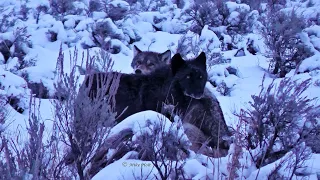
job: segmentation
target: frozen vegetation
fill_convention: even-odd
[[[0,0],[0,179],[165,179],[320,179],[320,81],[320,0],[239,0],[235,1],[221,0],[127,0],[24,0],[18,1]],[[178,147],[188,148],[191,143],[186,135],[180,118],[176,116],[173,122],[159,113],[152,111],[145,111],[134,114],[116,125],[111,105],[87,104],[83,122],[76,122],[73,107],[78,104],[75,98],[86,73],[91,70],[98,71],[119,71],[125,73],[133,73],[131,66],[134,45],[145,51],[164,52],[169,49],[172,55],[179,53],[185,58],[193,58],[203,51],[207,57],[208,82],[206,86],[219,102],[227,125],[232,129],[232,143],[226,156],[215,158],[191,151],[187,157]],[[92,111],[104,107],[104,116],[99,117]],[[77,123],[81,131],[80,135],[75,133],[72,123]]]

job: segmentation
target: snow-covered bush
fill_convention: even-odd
[[[190,145],[186,136],[182,130],[181,123],[171,123],[165,116],[153,111],[145,111],[143,112],[137,113],[129,117],[112,128],[106,140],[104,145],[96,155],[94,156],[89,169],[90,175],[94,175],[101,169],[119,160],[137,159],[143,162],[148,163],[153,166],[158,175],[162,179],[167,179],[173,176],[177,177],[183,175],[182,165],[189,152],[188,152]],[[178,164],[177,161],[181,161]]]
[[[8,31],[10,28],[14,26],[17,20],[18,19],[14,16],[16,16],[16,11],[15,13],[14,9],[9,8],[7,9],[4,7],[0,7],[0,13],[1,11],[0,16],[1,14],[0,19],[0,33],[4,33]]]
[[[53,15],[58,17],[69,14],[76,15],[86,15],[88,11],[88,9],[86,5],[81,1],[77,0],[49,0],[50,4],[50,13]]]
[[[57,14],[55,15],[61,14],[61,15],[66,13],[73,9],[74,8],[73,3],[74,2],[78,0],[50,0],[50,6],[52,15],[53,14]]]
[[[36,59],[30,58],[29,59],[26,55],[27,53],[27,49],[31,47],[32,46],[30,42],[28,40],[29,34],[27,31],[27,27],[23,27],[21,28],[17,28],[14,32],[14,37],[13,46],[11,47],[13,50],[12,57],[17,57],[18,59],[19,64],[17,66],[17,70],[23,69],[27,67],[34,66],[36,62]]]
[[[159,11],[161,7],[163,7],[170,1],[162,0],[155,1],[149,0],[136,0],[135,5],[138,10],[145,11]]]
[[[245,145],[250,154],[251,157],[257,168],[260,168],[268,164],[276,161],[285,157],[287,153],[294,153],[296,164],[294,167],[296,167],[306,160],[311,153],[310,148],[304,146],[304,142],[309,141],[309,138],[313,136],[312,132],[319,128],[320,106],[314,106],[314,99],[310,99],[302,94],[310,87],[310,79],[300,83],[295,80],[291,80],[289,77],[280,81],[278,86],[275,88],[274,80],[265,90],[263,87],[258,95],[252,95],[252,102],[250,102],[250,109],[244,110],[243,109],[240,118],[244,124],[247,133],[244,134]],[[264,79],[263,78],[262,88],[264,83]],[[280,170],[280,167],[275,170]]]
[[[106,12],[110,18],[114,21],[120,20],[124,18],[126,16],[130,9],[130,5],[125,1],[119,0],[115,0],[117,1],[111,1],[111,2],[107,4]]]
[[[283,11],[277,11],[270,7],[270,9],[266,14],[265,18],[261,19],[264,26],[261,32],[264,38],[266,44],[269,50],[269,54],[271,58],[270,65],[271,70],[273,74],[279,74],[280,77],[284,77],[290,70],[295,68],[301,61],[308,57],[312,55],[311,53],[301,41],[300,33],[306,26],[306,22],[298,15],[294,8],[289,14]]]
[[[229,96],[231,92],[232,88],[233,87],[228,87],[226,83],[224,81],[222,82],[217,86],[217,90],[221,95],[225,96]]]
[[[177,130],[172,124],[168,130],[165,129],[165,125],[163,124],[164,120],[160,120],[160,123],[154,124],[148,124],[150,133],[144,133],[138,138],[136,142],[141,149],[140,155],[141,154],[143,159],[151,161],[154,166],[158,171],[162,179],[168,179],[173,173],[177,177],[183,174],[182,167],[176,161],[182,160],[187,157],[189,145],[187,140],[183,138],[183,134],[179,134]]]
[[[29,34],[26,27],[22,25],[18,25],[22,21],[18,18],[24,18],[19,16],[19,13],[15,11],[13,7],[9,6],[10,7],[0,7],[0,54],[2,54],[4,59],[4,65],[13,58],[17,58],[18,62],[12,65],[11,67],[13,71],[25,68],[26,67],[35,65],[33,61],[24,61],[24,57],[26,54],[26,50],[32,45],[28,41]],[[17,68],[13,68],[14,65]]]
[[[231,35],[232,41],[237,43],[238,36],[251,32],[259,14],[257,11],[250,12],[250,7],[245,4],[240,4],[223,0],[214,1],[210,1],[196,0],[185,12],[189,18],[193,22],[191,29],[194,33],[200,34],[205,25],[208,25],[214,32],[219,33],[219,39],[223,40],[224,34]],[[232,43],[231,41],[227,43]]]
[[[200,34],[205,25],[207,25],[213,27],[217,27],[222,25],[224,20],[224,16],[219,13],[224,10],[223,7],[225,7],[224,4],[224,0],[214,1],[196,0],[193,5],[186,10],[186,13],[194,23],[192,27],[191,28],[192,31],[198,34]]]
[[[89,3],[89,11],[92,12],[96,11],[99,12],[105,11],[106,7],[105,8],[105,3],[103,3],[99,0],[90,0]]]
[[[221,44],[217,36],[213,31],[209,30],[207,25],[202,29],[201,34],[201,36],[198,35],[190,31],[189,31],[179,39],[179,40],[177,48],[176,53],[180,53],[182,56],[186,58],[193,57],[197,56],[200,52],[205,52],[206,54],[207,64],[209,69],[214,65],[227,62],[227,60],[222,57],[220,48]]]
[[[249,5],[252,10],[259,10],[261,6],[261,4],[265,3],[268,1],[266,0],[241,0],[241,3],[245,3],[245,4]]]
[[[47,13],[49,9],[49,7],[45,5],[41,5],[37,6],[37,7],[34,13],[34,17],[36,20],[37,25],[39,22],[40,16]]]
[[[32,58],[31,59],[26,57],[27,50],[32,46],[30,42],[28,41],[29,35],[27,31],[27,27],[18,27],[12,32],[9,33],[11,34],[10,38],[3,40],[0,44],[0,52],[4,57],[4,64],[10,63],[9,68],[12,72],[13,72],[35,65],[36,60]]]
[[[320,87],[320,79],[319,79],[314,82],[314,86]]]

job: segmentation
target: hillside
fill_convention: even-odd
[[[320,179],[320,103],[318,99],[320,95],[320,3],[316,0],[280,0],[271,2],[262,0],[253,1],[249,0],[230,1],[222,0],[203,1],[199,0],[162,0],[158,1],[138,0],[25,0],[21,1],[1,0],[0,5],[0,172],[0,179],[180,179]],[[134,45],[145,51],[164,52],[169,49],[172,56],[178,52],[186,59],[192,59],[202,51],[206,53],[208,78],[206,87],[219,102],[227,125],[233,130],[232,143],[227,156],[215,158],[192,152],[189,157],[173,160],[160,150],[156,155],[157,148],[167,141],[188,141],[178,116],[173,123],[162,115],[153,111],[138,112],[118,124],[110,124],[106,127],[94,122],[96,117],[91,114],[88,105],[88,116],[93,122],[83,122],[84,136],[94,137],[95,143],[87,150],[86,142],[77,149],[81,157],[75,158],[70,151],[79,142],[72,137],[73,133],[72,124],[75,116],[73,111],[74,99],[85,76],[84,71],[94,70],[99,71],[119,71],[125,73],[134,73],[131,65]],[[151,161],[139,159],[140,152],[130,149],[123,150],[116,144],[100,151],[104,141],[120,140],[129,129],[131,137],[129,141],[130,147],[151,148],[156,158]],[[140,141],[144,136],[151,141],[155,141],[153,145]],[[115,116],[107,109],[109,120]],[[174,150],[178,148],[171,144],[167,148]],[[100,161],[91,161],[95,157]]]

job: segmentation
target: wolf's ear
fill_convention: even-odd
[[[165,52],[158,55],[161,61],[167,63],[165,64],[170,64],[171,56],[171,52],[172,51],[169,50],[165,51]]]
[[[185,64],[185,61],[184,61],[179,53],[178,53],[174,55],[171,60],[171,69],[174,76],[180,68]]]
[[[202,66],[206,67],[206,56],[204,52],[201,52],[198,57],[194,60],[196,64],[200,65],[198,66]]]
[[[134,56],[135,56],[139,53],[143,52],[141,51],[135,44],[133,48]]]

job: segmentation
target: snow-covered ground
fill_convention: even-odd
[[[39,18],[39,22],[35,23],[35,18],[30,16],[27,21],[17,21],[15,25],[5,32],[0,32],[0,43],[6,39],[13,40],[16,28],[26,26],[30,36],[27,41],[33,45],[24,47],[26,54],[23,60],[36,60],[34,65],[17,70],[18,58],[11,58],[5,63],[4,56],[0,53],[0,97],[10,98],[11,96],[18,97],[21,101],[17,104],[25,110],[20,114],[7,103],[3,108],[9,114],[5,124],[0,126],[0,130],[5,128],[5,136],[10,137],[18,134],[22,137],[16,140],[18,144],[27,140],[28,136],[27,128],[29,115],[33,107],[28,105],[31,93],[26,80],[22,77],[27,74],[29,82],[42,82],[52,96],[54,92],[53,84],[57,81],[56,72],[56,65],[59,54],[60,44],[64,55],[64,72],[69,73],[71,68],[70,57],[77,47],[78,57],[86,56],[88,52],[92,55],[99,51],[98,47],[83,49],[82,44],[90,45],[94,44],[90,33],[92,29],[88,27],[95,22],[105,20],[105,14],[98,13],[91,17],[71,15],[64,17],[64,21],[59,21],[49,14],[42,14]],[[159,52],[163,52],[169,49],[175,52],[183,30],[190,25],[182,22],[179,18],[182,10],[173,5],[169,7],[160,8],[159,12],[142,12],[137,16],[133,16],[116,24],[113,33],[120,39],[111,39],[109,43],[122,48],[118,54],[110,54],[114,62],[113,70],[128,73],[134,72],[130,65],[133,55],[132,46],[136,45],[142,50],[149,50]],[[259,41],[254,43],[259,46],[260,52],[256,55],[252,55],[245,50],[245,56],[235,57],[236,50],[222,51],[222,57],[230,58],[230,62],[211,67],[209,71],[209,79],[219,83],[223,81],[231,88],[230,96],[222,96],[209,82],[207,86],[217,98],[220,103],[227,125],[234,127],[239,123],[239,118],[233,114],[239,113],[241,108],[249,107],[248,102],[252,100],[251,96],[259,94],[262,77],[266,75],[264,87],[268,86],[275,77],[268,72],[269,60],[265,57],[262,39],[256,38]],[[320,25],[315,25],[305,29],[303,41],[311,46],[314,55],[304,60],[296,69],[290,72],[285,76],[302,81],[311,78],[313,83],[305,93],[309,98],[320,97]],[[128,155],[102,169],[93,179],[97,180],[110,179],[140,179],[144,178],[153,179],[158,176],[157,171],[151,162],[132,159],[127,159]],[[228,165],[233,153],[232,147],[227,157],[216,159],[210,158],[196,153],[186,160],[183,168],[188,179],[222,179],[228,175]],[[266,179],[278,163],[284,163],[280,159],[259,169],[258,169],[248,160],[249,156],[248,152],[244,151],[243,155],[239,160],[244,167],[243,171],[238,173],[242,179]],[[115,127],[112,132],[116,132],[128,128],[133,130],[134,134],[139,135],[137,128],[143,126],[145,119],[157,122],[161,115],[151,111],[144,111],[131,116]],[[44,136],[47,137],[51,134],[55,110],[50,99],[43,99],[35,98],[35,106],[39,106],[39,119],[45,123],[46,130]],[[320,175],[320,154],[312,154],[311,158],[305,162],[306,168],[304,174],[308,174],[308,179],[317,179]],[[199,39],[203,41],[200,47],[206,47],[209,38],[218,41],[217,36],[206,25]],[[154,15],[160,18],[167,18],[161,25],[164,31],[155,31],[152,25]],[[0,9],[0,13],[19,6],[9,0],[3,0],[0,5],[6,9]],[[48,0],[31,0],[27,5],[31,8],[39,5],[48,6]],[[57,34],[56,40],[52,42],[48,40],[48,30]],[[226,73],[226,67],[234,67],[237,71],[237,75]],[[139,40],[130,45],[127,40],[134,36],[140,36]],[[237,8],[234,2],[229,2],[228,8],[235,13]],[[221,42],[213,42],[212,49],[219,47]],[[247,10],[251,7],[241,4],[238,8]],[[77,65],[84,67],[79,57]],[[255,38],[254,34],[249,34],[246,38]],[[168,126],[172,123],[165,119]],[[14,53],[14,46],[9,50]],[[320,106],[320,100],[315,102]],[[288,173],[283,168],[283,174]],[[124,27],[118,28],[119,23]],[[230,22],[234,17],[230,15]],[[76,75],[81,75],[77,70]],[[239,44],[247,42],[243,40]],[[280,82],[280,78],[274,82]],[[311,7],[310,11],[316,9]],[[79,83],[83,78],[82,74]],[[85,0],[84,5],[88,4]],[[189,30],[188,34],[192,34]]]

